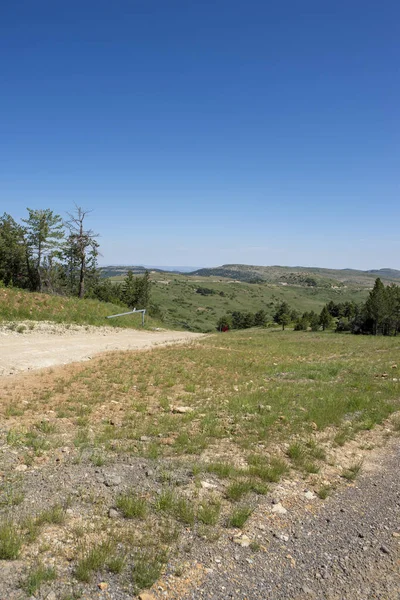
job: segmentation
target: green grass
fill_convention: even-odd
[[[10,327],[23,334],[26,328],[23,324],[16,326],[15,322],[27,320],[40,321],[51,321],[56,323],[116,327],[141,328],[141,315],[131,315],[127,317],[119,317],[115,319],[105,319],[110,315],[127,312],[129,308],[95,300],[62,297],[36,293],[31,293],[21,289],[0,288],[0,323],[10,323]],[[146,327],[158,326],[159,322],[146,315]]]
[[[21,534],[13,521],[3,521],[0,525],[0,560],[16,560],[19,556],[23,541]]]
[[[206,502],[207,501],[202,502],[198,509],[197,516],[198,520],[202,523],[206,525],[215,525],[217,524],[221,509],[221,503],[217,500]]]
[[[232,512],[229,519],[229,526],[237,528],[242,528],[254,510],[249,506],[237,506]]]
[[[39,589],[43,583],[47,583],[55,580],[57,576],[56,570],[52,567],[47,567],[40,565],[31,570],[27,578],[23,583],[22,587],[26,593],[30,596],[34,595]]]
[[[141,519],[145,518],[147,511],[147,503],[145,499],[136,493],[130,492],[130,493],[121,495],[117,497],[116,502],[116,506],[121,512],[125,518],[130,519],[136,518]]]
[[[154,549],[144,549],[138,552],[137,552],[134,558],[134,566],[132,574],[132,579],[134,583],[136,593],[138,593],[144,589],[149,589],[160,577],[164,566],[168,557],[165,551]]]
[[[346,469],[344,469],[341,475],[344,478],[349,481],[353,481],[356,479],[360,472],[362,467],[362,463],[361,461],[351,465]]]
[[[77,563],[74,574],[79,581],[89,583],[94,573],[101,570],[106,566],[108,561],[112,558],[114,550],[114,545],[110,542],[104,542],[96,546],[89,547],[82,545],[80,549],[80,557]]]
[[[320,312],[323,306],[332,299],[336,302],[352,301],[365,301],[369,290],[364,285],[356,283],[337,289],[332,289],[331,285],[337,285],[337,281],[318,277],[320,285],[316,287],[294,285],[280,286],[279,276],[285,276],[284,268],[279,267],[281,273],[271,276],[271,272],[266,277],[270,280],[265,283],[249,283],[245,281],[237,281],[235,274],[225,273],[226,279],[217,276],[205,277],[166,273],[151,273],[152,289],[152,299],[163,311],[166,325],[173,328],[185,328],[197,331],[215,331],[217,320],[229,311],[240,310],[254,312],[264,308],[272,319],[275,303],[285,301],[291,306],[301,312],[313,310]],[[215,293],[204,296],[195,291],[200,287],[206,287]],[[115,282],[121,282],[125,276],[116,276],[110,279]],[[372,286],[374,278],[369,277],[365,283]],[[195,389],[190,381],[188,391]],[[273,266],[270,270],[277,270]]]

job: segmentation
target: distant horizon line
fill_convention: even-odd
[[[386,267],[363,269],[351,267],[343,267],[341,268],[297,265],[280,265],[276,264],[272,265],[266,265],[250,263],[236,263],[224,263],[220,265],[209,266],[165,265],[150,265],[139,263],[135,264],[131,263],[124,264],[120,263],[108,264],[100,265],[100,268],[119,268],[138,267],[148,269],[156,269],[168,271],[194,271],[202,269],[215,269],[227,266],[235,266],[233,265],[252,267],[274,268],[303,269],[318,269],[338,271],[355,271],[367,273],[369,272],[390,271],[400,271],[400,270],[392,267]]]

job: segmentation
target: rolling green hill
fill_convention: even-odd
[[[309,285],[304,282],[306,278],[288,277],[285,280],[281,278],[273,283],[261,281],[254,283],[248,282],[257,278],[251,277],[247,282],[244,275],[242,280],[224,277],[211,274],[207,276],[157,272],[151,271],[152,292],[152,302],[160,306],[164,315],[164,322],[167,327],[184,328],[196,331],[214,331],[219,318],[228,312],[237,310],[255,312],[263,308],[272,319],[275,305],[285,300],[292,307],[302,312],[311,310],[320,311],[325,304],[331,300],[338,302],[351,301],[361,302],[365,300],[374,281],[373,277],[369,277],[370,286],[340,284],[336,281],[316,277],[317,285]],[[113,282],[120,282],[125,278],[122,274],[111,278]]]

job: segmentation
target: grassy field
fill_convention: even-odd
[[[165,316],[164,320],[167,326],[172,327],[187,328],[194,331],[207,332],[215,331],[218,318],[230,311],[239,310],[255,312],[263,308],[272,319],[275,303],[284,301],[288,302],[290,306],[302,312],[313,310],[320,312],[323,306],[332,299],[336,302],[353,301],[360,302],[366,300],[368,293],[368,288],[364,286],[358,287],[310,287],[297,285],[263,284],[255,284],[214,277],[195,277],[191,276],[157,272],[151,274],[152,288],[152,301],[160,306]],[[207,295],[203,295],[195,291],[200,288],[206,288],[214,292]],[[117,276],[111,279],[115,282],[121,282],[125,277]]]
[[[0,557],[27,559],[35,550],[55,567],[62,578],[71,578],[86,593],[95,592],[95,572],[132,591],[148,588],[160,575],[166,563],[178,573],[187,544],[202,540],[213,544],[222,534],[244,528],[254,511],[277,482],[299,476],[307,487],[314,489],[323,500],[340,481],[353,481],[362,465],[355,461],[336,467],[335,450],[369,432],[399,409],[400,342],[398,338],[362,337],[329,333],[253,330],[209,336],[185,347],[161,348],[139,353],[127,352],[94,359],[91,363],[42,373],[3,386],[1,408],[3,426],[1,443],[29,468],[17,481],[13,470],[6,474],[0,496]],[[23,483],[32,468],[49,483],[40,491],[42,503],[46,493],[58,501],[44,513],[42,508],[32,515],[31,487]],[[59,464],[69,470],[68,480],[49,479],[45,474],[65,447],[69,449]],[[112,469],[114,480],[103,486],[98,483],[99,472]],[[56,572],[32,573],[25,583],[30,590],[39,575],[57,578]],[[54,539],[69,541],[44,544],[43,535],[51,524]],[[393,418],[392,432],[400,430],[400,419]],[[64,544],[68,546],[68,560],[64,560]],[[110,506],[116,512],[112,521],[109,517]]]
[[[18,289],[0,288],[0,322],[11,323],[28,320],[39,321],[50,321],[58,323],[86,325],[141,328],[141,315],[132,315],[115,319],[106,319],[106,316],[125,312],[129,309],[125,307],[93,300],[70,298],[37,293],[32,293]],[[159,322],[146,316],[146,327],[158,326]]]

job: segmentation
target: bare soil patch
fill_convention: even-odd
[[[142,350],[158,345],[187,342],[202,335],[188,332],[162,330],[156,331],[124,329],[118,329],[111,327],[98,327],[73,325],[69,326],[50,323],[20,322],[13,330],[5,325],[0,328],[0,376],[12,375],[22,371],[31,370],[89,360],[95,355],[103,352],[121,350]]]

